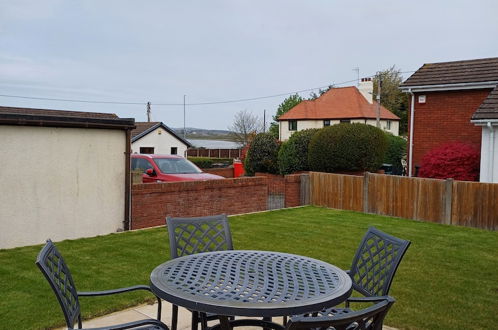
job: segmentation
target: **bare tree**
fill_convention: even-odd
[[[243,110],[236,113],[235,115],[233,124],[229,127],[230,133],[232,140],[241,146],[243,146],[249,143],[251,138],[256,134],[262,132],[263,128],[263,120],[257,116],[246,110]]]

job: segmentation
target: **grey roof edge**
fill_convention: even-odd
[[[86,128],[131,129],[135,128],[135,122],[134,118],[98,118],[76,117],[53,116],[49,115],[16,114],[12,113],[2,113],[0,116],[0,125],[38,126],[45,127],[65,127]]]
[[[495,88],[498,84],[498,80],[491,80],[493,81],[478,82],[460,83],[432,85],[426,84],[428,85],[404,85],[406,86],[400,85],[398,88],[404,92],[433,91],[441,91],[452,90],[475,89],[480,89]]]
[[[139,134],[135,136],[131,139],[131,142],[135,142],[148,134],[158,128],[161,127],[171,134],[172,135],[181,142],[185,144],[188,147],[192,147],[192,144],[186,140],[181,137],[175,132],[170,128],[162,122],[160,122],[155,125],[152,126],[146,130]]]

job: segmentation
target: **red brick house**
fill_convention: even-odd
[[[472,144],[481,149],[481,139],[482,127],[470,121],[474,114],[488,97],[490,93],[498,84],[498,58],[488,58],[483,59],[425,64],[404,82],[400,88],[411,95],[410,102],[408,151],[408,175],[413,176],[416,167],[427,152],[436,147],[448,142],[459,141]]]

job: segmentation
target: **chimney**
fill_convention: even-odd
[[[373,82],[371,78],[362,78],[358,86],[358,89],[360,92],[371,105],[373,102]]]

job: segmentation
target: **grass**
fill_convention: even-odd
[[[413,241],[397,273],[390,292],[397,300],[385,323],[401,329],[438,329],[457,328],[488,329],[498,322],[498,233],[476,229],[443,225],[313,207],[307,207],[230,217],[230,221],[235,248],[282,251],[308,256],[332,263],[348,270],[357,245],[370,224],[388,233]],[[148,282],[150,273],[155,266],[169,259],[168,240],[165,228],[158,228],[56,243],[70,267],[78,289],[82,291],[115,288]],[[0,251],[0,291],[2,295],[0,306],[0,329],[39,329],[65,325],[63,317],[55,297],[45,280],[33,262],[41,246],[32,246]],[[112,297],[82,298],[81,303],[84,318],[90,318],[144,302],[152,300],[149,294],[131,293]]]

